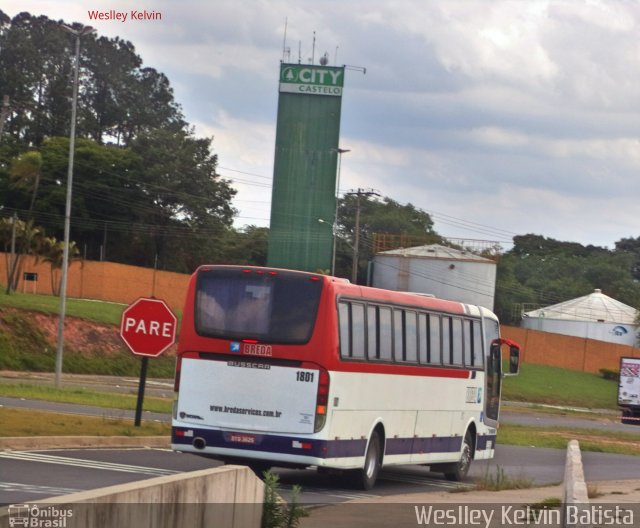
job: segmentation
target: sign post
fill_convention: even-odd
[[[152,298],[140,298],[126,308],[122,314],[120,336],[133,354],[142,356],[138,396],[134,426],[140,426],[144,394],[149,357],[157,357],[175,343],[175,339],[177,324],[177,318],[163,300]]]
[[[37,289],[38,273],[32,272],[24,272],[23,275],[23,293],[25,293],[26,289],[26,284],[27,282],[31,282],[33,286],[33,293],[35,294]]]

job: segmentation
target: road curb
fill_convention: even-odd
[[[31,450],[65,448],[124,448],[128,447],[137,448],[170,448],[170,437],[166,436],[65,436],[37,436],[35,437],[12,437],[0,438],[0,450]]]

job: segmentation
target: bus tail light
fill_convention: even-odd
[[[316,411],[314,428],[314,432],[318,432],[325,426],[328,404],[330,380],[328,372],[324,369],[319,369],[319,380],[316,404]]]

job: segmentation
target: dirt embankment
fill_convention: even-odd
[[[43,346],[55,349],[57,341],[58,323],[59,319],[57,315],[53,315],[2,307],[0,311],[0,334],[4,334],[5,339],[22,343],[24,347],[28,341],[32,347],[41,349]],[[79,353],[88,355],[111,356],[119,354],[128,350],[119,334],[119,327],[115,325],[108,325],[67,316],[65,319],[64,338],[65,347]],[[165,355],[175,355],[175,344]]]

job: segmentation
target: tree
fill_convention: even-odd
[[[31,193],[31,198],[29,204],[29,217],[32,214],[37,196],[40,180],[42,167],[42,155],[36,151],[27,151],[22,154],[13,160],[10,170],[11,181],[10,185],[15,188],[25,189]]]
[[[224,259],[223,263],[265,266],[267,262],[268,236],[269,230],[268,228],[251,225],[245,227],[238,231],[234,230],[228,231],[225,243],[224,252]]]
[[[59,24],[43,16],[34,17],[24,12],[15,16],[0,34],[0,94],[9,96],[11,101],[11,111],[6,126],[8,132],[19,137],[25,146],[38,146],[46,136],[63,132],[58,129],[69,115],[69,106],[68,101],[71,91],[69,80],[71,68],[72,43],[70,37],[61,29]],[[68,130],[69,118],[66,123],[64,130]]]
[[[6,130],[21,141],[24,147],[38,146],[48,137],[69,135],[70,124],[71,73],[73,69],[75,37],[62,28],[62,21],[53,21],[44,16],[35,17],[24,11],[11,19],[0,10],[0,96],[9,95],[11,102],[11,110],[6,123]],[[178,129],[186,127],[179,105],[175,101],[168,78],[152,68],[144,67],[132,43],[121,39],[87,35],[82,38],[79,77],[80,88],[79,95],[77,136],[91,138],[100,143],[112,141],[125,146],[141,133],[160,127]]]
[[[8,269],[6,294],[8,294],[16,288],[24,256],[28,251],[33,250],[33,245],[38,243],[37,237],[41,234],[40,230],[33,227],[33,210],[38,190],[41,172],[42,160],[41,155],[34,151],[29,151],[14,159],[11,165],[10,172],[11,181],[10,186],[17,188],[25,188],[31,191],[31,197],[29,206],[27,222],[22,225],[20,237],[12,237],[13,248],[17,251]]]
[[[63,263],[64,241],[59,241],[54,237],[48,237],[43,240],[41,255],[44,261],[50,263],[51,273],[51,288],[53,295],[60,296],[60,282],[61,278],[59,272],[62,268]],[[69,267],[75,261],[79,259],[80,254],[75,242],[70,241],[69,248]]]
[[[43,246],[44,231],[41,227],[33,225],[33,221],[24,221],[17,218],[18,217],[0,219],[0,243],[5,254],[7,275],[6,294],[9,294],[17,288],[18,283],[25,255],[30,254],[39,255]],[[12,253],[12,249],[16,250]]]
[[[156,231],[147,241],[146,250],[148,254],[157,255],[166,260],[178,254],[182,241],[178,236],[183,233],[197,235],[201,233],[220,239],[231,225],[236,210],[229,204],[236,192],[226,180],[220,178],[216,172],[217,156],[211,153],[211,139],[194,137],[185,130],[156,129],[137,138],[131,144],[132,151],[139,156],[144,171],[140,172],[139,179],[130,183],[141,195],[140,201],[147,207],[141,207],[138,214],[141,222],[155,226]]]
[[[132,43],[118,38],[87,35],[82,39],[79,76],[80,83],[71,226],[74,240],[96,258],[98,254],[115,261],[150,266],[159,260],[167,270],[188,271],[192,262],[222,259],[221,250],[233,235],[232,220],[236,210],[229,204],[236,191],[216,173],[217,158],[211,151],[211,139],[194,137],[177,104],[168,77],[143,63]],[[65,186],[68,164],[71,82],[75,37],[61,28],[61,22],[23,12],[12,19],[0,11],[0,95],[9,94],[12,103],[0,149],[0,204],[8,209],[32,213],[50,234],[61,239],[66,197]]]
[[[595,289],[600,289],[606,294],[636,308],[640,307],[640,285],[634,278],[633,272],[638,256],[632,251],[636,247],[634,239],[624,239],[617,243],[615,251],[595,246],[584,246],[578,243],[560,241],[538,235],[529,234],[514,237],[514,247],[500,258],[497,276],[496,299],[496,311],[503,321],[514,323],[519,320],[514,308],[525,303],[542,306],[547,306],[589,294]]]
[[[626,253],[631,255],[633,257],[631,263],[631,271],[633,278],[640,281],[640,237],[634,238],[630,237],[628,238],[623,238],[615,243],[616,252]]]

